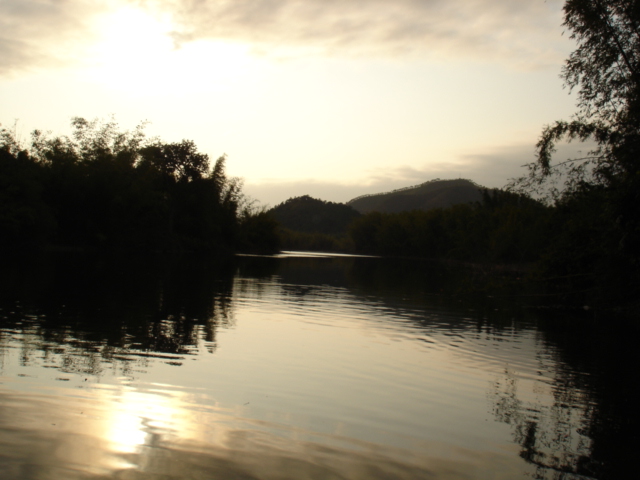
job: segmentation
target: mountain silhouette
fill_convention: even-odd
[[[297,232],[329,234],[329,235],[346,234],[347,226],[361,214],[351,207],[344,204],[325,201],[313,198],[308,195],[291,198],[271,209],[268,213],[284,227]]]
[[[447,180],[435,179],[418,185],[383,193],[364,195],[351,200],[346,203],[359,212],[364,214],[373,211],[388,213],[395,213],[413,210],[428,210],[436,208],[445,208],[456,204],[477,202],[482,200],[482,191],[486,188],[466,179],[459,179]]]

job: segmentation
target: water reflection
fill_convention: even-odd
[[[64,256],[4,267],[0,288],[0,451],[0,468],[11,478],[174,478],[210,478],[212,473],[231,478],[518,478],[524,475],[540,479],[619,478],[631,463],[633,443],[620,442],[620,438],[638,438],[638,387],[623,370],[635,371],[639,364],[628,325],[552,316],[527,297],[518,297],[494,279],[498,295],[483,296],[484,274],[447,265],[364,258],[240,258],[230,262],[169,262],[138,258],[122,261]]]
[[[109,363],[133,361],[131,356],[153,356],[175,362],[192,353],[200,341],[205,341],[207,349],[213,352],[216,346],[216,328],[221,325],[230,325],[234,322],[230,304],[233,273],[233,265],[228,262],[193,265],[179,263],[171,265],[148,257],[122,260],[66,256],[48,258],[43,262],[5,266],[5,273],[2,277],[2,322],[23,337],[23,359],[26,364],[35,351],[42,351],[45,362],[52,361],[63,371],[98,375],[102,360]]]

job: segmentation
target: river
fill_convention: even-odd
[[[132,258],[124,260],[57,255],[4,264],[0,297],[0,470],[2,479],[430,479],[621,479],[635,468],[634,454],[639,438],[638,329],[634,324],[600,313],[566,311],[532,292],[513,287],[515,273],[507,286],[476,270],[429,262],[289,252],[275,257],[243,256],[223,261],[170,263]]]

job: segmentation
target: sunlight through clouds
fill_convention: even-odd
[[[118,42],[122,47],[129,40],[135,40],[129,55],[134,55],[141,43],[149,44],[162,33],[161,48],[166,48],[169,37],[177,48],[199,40],[238,43],[250,47],[252,52],[272,58],[293,58],[312,55],[357,57],[368,56],[423,58],[440,61],[461,59],[503,62],[520,69],[535,69],[555,64],[567,55],[567,41],[561,37],[560,0],[536,1],[490,0],[356,0],[348,1],[326,0],[212,0],[204,2],[199,0],[68,0],[61,2],[50,0],[4,0],[0,5],[0,75],[22,68],[82,61],[86,54],[84,48],[95,44],[97,31],[104,33],[105,25],[121,23]]]
[[[0,77],[13,77],[25,72],[31,72],[49,68],[59,68],[73,66],[80,64],[87,59],[87,47],[94,44],[95,36],[91,26],[93,21],[110,10],[108,3],[102,0],[72,0],[63,2],[47,0],[2,0],[0,4]]]
[[[460,176],[501,185],[520,167],[520,154],[504,148],[521,143],[529,156],[544,123],[570,117],[574,104],[558,77],[563,60],[572,48],[571,40],[562,36],[562,0],[84,0],[4,0],[0,2],[0,101],[5,125],[19,118],[27,136],[31,128],[63,130],[74,115],[90,118],[114,116],[127,126],[150,120],[149,134],[171,141],[190,139],[213,158],[228,153],[230,175],[243,177],[249,194],[269,203],[286,199],[294,189],[310,188],[318,191],[328,185],[328,201],[370,192],[361,189],[422,183],[434,174],[441,177]]]
[[[209,92],[236,86],[250,67],[251,59],[243,46],[220,42],[199,41],[177,48],[169,35],[171,25],[152,16],[141,10],[126,7],[100,19],[98,26],[101,39],[95,47],[94,63],[90,69],[90,75],[94,80],[133,96],[179,95],[205,90]]]
[[[559,0],[516,2],[512,0],[356,0],[348,1],[326,0],[237,0],[233,1],[163,0],[141,0],[141,6],[158,15],[170,15],[175,25],[171,35],[179,45],[203,38],[241,41],[251,45],[255,53],[276,58],[291,58],[313,55],[344,56],[415,57],[441,61],[461,59],[504,62],[518,69],[534,69],[548,67],[566,55],[558,27],[561,22]]]
[[[148,87],[154,88],[157,84],[153,79],[162,81],[166,76],[153,73],[164,70],[162,66],[166,63],[166,56],[171,54],[173,47],[171,40],[166,35],[167,27],[139,10],[126,8],[103,17],[98,21],[96,26],[100,36],[100,42],[94,47],[95,79],[117,88],[131,88],[133,83],[138,91]]]

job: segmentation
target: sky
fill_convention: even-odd
[[[437,178],[467,178],[487,187],[503,187],[510,179],[524,174],[523,165],[535,160],[535,144],[544,126],[558,120],[571,118],[576,102],[559,77],[565,59],[575,46],[562,26],[562,0],[0,0],[0,123],[27,141],[33,128],[68,135],[71,117],[115,119],[124,130],[148,120],[147,133],[170,143],[190,139],[213,160],[226,153],[228,174],[244,179],[244,192],[262,204],[273,206],[289,198],[306,194],[329,201],[345,202],[357,196],[415,185]],[[558,154],[569,156],[576,146],[561,148]]]

